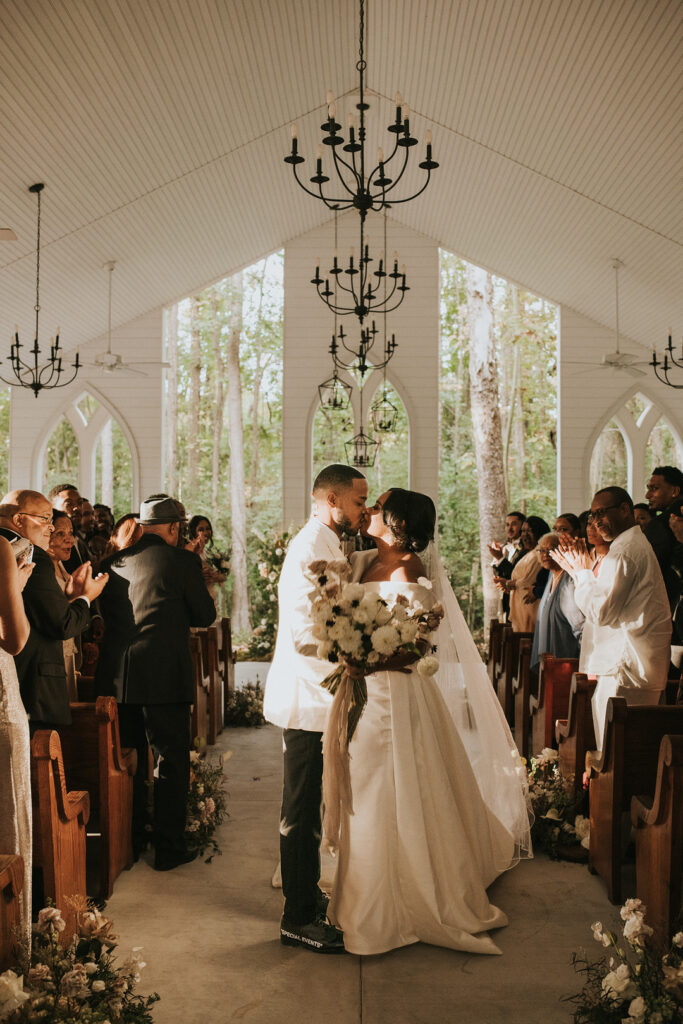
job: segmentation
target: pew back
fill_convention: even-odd
[[[19,951],[17,938],[21,927],[21,895],[24,879],[24,863],[22,857],[16,854],[0,854],[0,974],[6,970],[15,968],[19,959]]]
[[[578,659],[559,659],[548,653],[542,653],[539,672],[538,694],[531,697],[532,737],[532,752],[537,753],[544,748],[555,746],[555,723],[557,719],[567,719],[570,689],[573,674],[578,671]]]

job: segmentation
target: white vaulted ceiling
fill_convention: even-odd
[[[106,260],[117,259],[113,324],[121,324],[251,262],[328,219],[328,210],[302,193],[282,159],[289,148],[289,123],[297,120],[303,155],[314,156],[328,87],[341,96],[355,89],[358,11],[354,0],[0,0],[0,226],[14,228],[18,242],[0,242],[0,357],[15,321],[30,342],[34,298],[35,204],[27,185],[44,180],[41,336],[60,325],[67,349],[102,333],[106,322]],[[382,143],[393,111],[389,98],[399,89],[412,107],[411,123],[420,136],[431,126],[439,169],[422,198],[392,210],[392,216],[467,258],[610,327],[614,326],[613,255],[622,258],[621,328],[625,334],[644,345],[661,344],[669,324],[683,334],[683,211],[680,171],[682,4],[671,0],[369,0],[368,85],[376,93],[370,113],[370,152]]]

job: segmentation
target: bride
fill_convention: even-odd
[[[437,600],[444,604],[445,616],[434,638],[439,660],[438,674],[424,678],[409,666],[417,659],[408,655],[385,662],[385,669],[366,676],[368,702],[349,747],[352,811],[342,812],[338,872],[327,916],[343,931],[346,950],[356,954],[377,954],[420,941],[470,952],[500,954],[488,931],[508,924],[505,914],[487,900],[486,887],[522,856],[531,856],[525,772],[484,667],[438,558],[427,568],[417,553],[426,550],[434,535],[435,507],[428,496],[396,488],[385,492],[371,509],[363,532],[375,541],[377,549],[352,555],[353,578],[386,596],[401,592],[428,607]]]

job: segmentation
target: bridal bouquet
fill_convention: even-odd
[[[318,560],[307,566],[306,575],[315,587],[311,595],[311,613],[314,624],[313,633],[318,642],[317,657],[335,663],[344,661],[323,680],[322,685],[334,696],[346,676],[346,663],[368,674],[381,670],[386,660],[401,654],[414,654],[418,656],[416,668],[421,675],[430,676],[438,670],[438,659],[431,653],[424,655],[418,641],[425,641],[438,626],[444,614],[442,606],[438,604],[428,608],[401,592],[392,596],[391,602],[359,583],[350,582],[351,568],[345,560],[330,561]],[[364,676],[352,676],[349,694],[347,743],[351,740],[367,702],[367,689]],[[430,580],[420,578],[420,584],[431,590]]]

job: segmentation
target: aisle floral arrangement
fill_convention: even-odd
[[[347,560],[316,560],[304,571],[314,588],[310,596],[314,638],[318,640],[317,656],[333,663],[344,661],[355,664],[371,673],[381,667],[382,661],[400,654],[416,654],[419,658],[415,666],[419,674],[432,676],[438,669],[438,659],[431,653],[425,655],[418,645],[420,641],[425,641],[438,626],[444,614],[443,607],[437,603],[429,609],[400,592],[394,595],[391,604],[376,592],[350,580],[351,569]],[[348,738],[350,742],[367,701],[367,689],[364,676],[354,677],[352,691],[349,695]],[[320,684],[335,695],[346,675],[345,667],[340,664]],[[419,582],[427,589],[431,589],[431,582],[423,577]]]
[[[575,969],[587,978],[580,994],[565,999],[575,1005],[574,1024],[678,1024],[683,1020],[683,931],[674,935],[670,949],[662,957],[646,945],[653,929],[645,923],[646,908],[639,899],[628,899],[621,910],[623,942],[597,922],[591,926],[595,940],[609,951],[609,956],[591,964],[583,954],[572,956]]]
[[[587,849],[589,844],[589,820],[579,813],[584,801],[583,793],[575,794],[572,787],[572,779],[563,778],[559,770],[557,751],[545,747],[541,753],[531,758],[529,772],[529,793],[534,819],[531,832],[534,848],[544,850],[554,859],[561,858],[568,847],[580,846]]]
[[[0,1021],[4,1024],[27,1024],[35,1022],[54,1024],[152,1024],[151,1008],[160,997],[156,994],[143,997],[133,993],[144,967],[141,947],[135,947],[129,957],[118,967],[115,961],[116,938],[111,921],[102,916],[95,906],[82,899],[69,901],[76,914],[76,935],[68,947],[60,945],[59,936],[66,926],[60,910],[54,906],[40,910],[34,932],[30,959],[27,951],[22,975],[9,970],[0,975]]]
[[[204,758],[196,751],[191,751],[190,782],[187,806],[185,841],[188,849],[197,851],[202,858],[208,850],[210,855],[204,859],[206,863],[210,863],[214,856],[222,852],[216,838],[216,831],[227,815],[225,785],[224,762],[232,756],[232,752],[222,755],[215,761]]]
[[[255,627],[245,642],[236,644],[235,650],[237,659],[263,661],[271,659],[274,651],[277,626],[277,588],[286,552],[292,535],[290,531],[272,530],[266,534],[255,531],[259,544],[256,555],[256,572],[251,572],[250,591],[252,598],[252,614]]]
[[[247,683],[243,687],[228,694],[226,701],[224,719],[226,726],[239,727],[261,727],[266,722],[263,712],[264,693],[258,677],[256,683]]]

